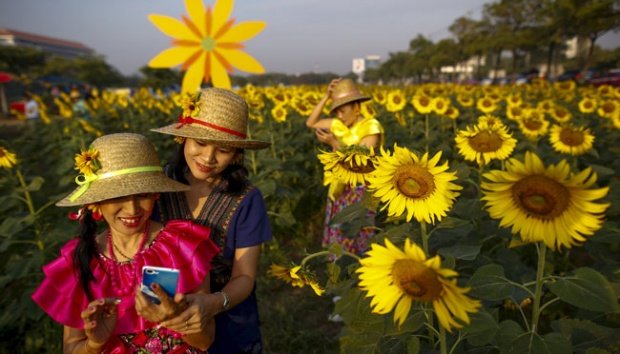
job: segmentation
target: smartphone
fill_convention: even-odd
[[[179,276],[179,270],[177,269],[144,265],[142,269],[142,279],[141,290],[149,300],[156,304],[160,304],[160,300],[154,292],[153,292],[151,287],[153,283],[158,283],[168,296],[173,297],[175,294],[177,289]]]

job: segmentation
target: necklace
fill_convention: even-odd
[[[145,244],[148,237],[149,226],[149,222],[147,221],[144,232],[142,236],[142,239],[134,256],[130,257],[126,255],[117,247],[112,238],[110,229],[108,229],[108,246],[110,257],[114,260],[118,261],[117,257],[115,256],[114,251],[115,250],[123,257],[127,259],[127,260],[131,262],[135,256],[137,254],[142,250]]]
[[[134,261],[135,256],[142,251],[148,237],[149,231],[149,223],[147,222],[142,238],[142,239],[137,251],[133,257],[128,257],[119,250],[114,243],[112,238],[110,229],[108,229],[108,251],[110,255],[109,272],[112,288],[117,295],[122,296],[130,294],[135,288],[136,281],[139,277],[138,270]],[[126,262],[118,262],[113,250],[116,249],[120,255],[129,260]]]

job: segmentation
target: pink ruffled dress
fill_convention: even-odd
[[[146,265],[175,268],[180,270],[179,282],[177,291],[181,293],[193,292],[202,284],[211,267],[211,260],[220,250],[210,239],[210,228],[187,221],[175,220],[167,223],[150,245],[136,255],[131,262],[117,262],[101,254],[91,263],[91,269],[96,281],[90,283],[94,299],[105,297],[117,297],[121,299],[118,309],[118,318],[114,333],[117,337],[106,346],[106,353],[131,353],[142,352],[157,353],[203,353],[183,342],[179,333],[162,328],[156,328],[156,323],[148,322],[138,315],[135,309],[135,289],[141,282],[141,274],[142,266]],[[44,266],[45,279],[32,295],[32,299],[54,320],[68,327],[83,329],[83,321],[80,315],[90,302],[82,288],[77,271],[73,265],[73,256],[78,240],[74,238],[62,247],[60,257]],[[114,287],[112,283],[123,285]]]

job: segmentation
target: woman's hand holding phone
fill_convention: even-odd
[[[178,270],[167,268],[145,266],[143,269],[143,281],[141,286],[137,289],[135,298],[136,310],[140,316],[144,318],[148,321],[158,323],[175,316],[184,311],[187,307],[186,301],[175,301],[172,296],[178,297],[179,293],[175,296],[178,280]]]

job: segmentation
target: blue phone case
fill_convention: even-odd
[[[143,266],[142,273],[142,282],[141,291],[153,302],[160,305],[160,301],[155,293],[151,290],[151,285],[154,283],[158,283],[168,296],[172,297],[175,295],[177,287],[179,275],[179,271],[176,269],[151,266]]]

